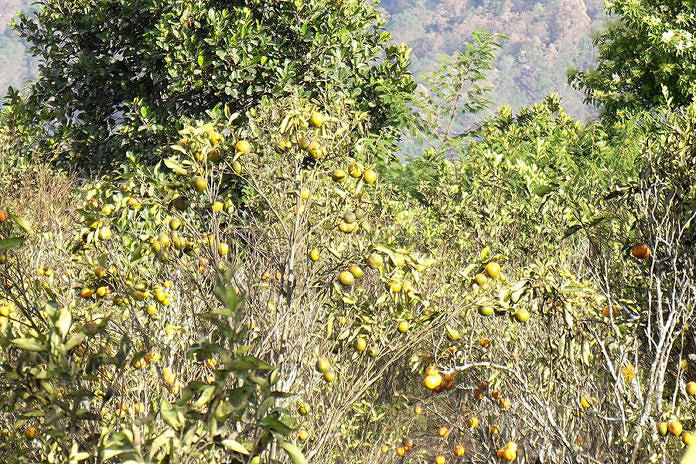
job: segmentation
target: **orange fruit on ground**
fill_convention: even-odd
[[[400,446],[396,449],[396,451],[397,455],[402,456],[404,456],[405,452],[405,451],[404,447]]]
[[[688,394],[693,396],[696,395],[696,382],[692,381],[690,382],[688,382],[686,386],[686,391]]]
[[[486,265],[485,270],[486,274],[490,277],[494,279],[498,277],[500,273],[500,265],[495,262],[490,262]]]
[[[402,440],[402,444],[404,447],[406,451],[408,451],[413,448],[413,441],[412,439],[408,437],[404,437]]]
[[[478,427],[479,423],[479,421],[477,417],[475,416],[473,416],[469,418],[467,422],[468,427],[473,428]]]
[[[0,222],[4,222],[8,219],[8,215],[6,211],[2,209],[0,209]]]
[[[681,435],[683,428],[681,422],[677,419],[670,421],[668,424],[668,430],[672,435],[677,436]]]
[[[449,430],[447,427],[443,426],[440,426],[438,430],[438,434],[440,437],[444,437],[448,436],[449,432]]]
[[[454,455],[458,457],[464,456],[465,452],[465,449],[463,445],[457,444],[454,448]]]
[[[480,385],[479,384],[479,389],[482,391],[487,391],[489,387],[489,385],[487,381],[482,381]]]
[[[650,255],[650,249],[647,244],[641,243],[642,244],[637,244],[633,246],[631,252],[634,257],[638,259],[647,259]]]
[[[437,455],[434,460],[434,463],[437,464],[445,464],[446,461],[445,460],[444,456],[440,455]]]

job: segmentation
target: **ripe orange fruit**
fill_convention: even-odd
[[[483,399],[483,392],[477,388],[473,390],[473,395],[475,399],[479,400]]]
[[[316,362],[315,367],[318,372],[323,373],[327,372],[329,370],[330,366],[330,365],[329,361],[325,358],[319,358]]]
[[[367,259],[367,263],[370,268],[373,269],[378,269],[382,267],[384,261],[382,256],[378,253],[374,253],[370,254]]]
[[[320,258],[320,251],[317,249],[312,249],[309,254],[309,258],[313,261],[315,262],[319,260]]]
[[[696,436],[694,433],[690,432],[687,431],[682,434],[682,441],[686,446],[690,445],[696,441]]]
[[[523,309],[520,309],[514,313],[514,317],[517,322],[524,322],[528,321],[530,317],[530,313],[527,309],[521,308]]]
[[[252,151],[252,147],[250,143],[245,140],[241,140],[236,143],[235,148],[239,153],[243,154],[247,154],[251,152]]]
[[[364,275],[364,271],[358,265],[354,264],[350,266],[349,271],[354,277],[354,278],[358,279],[362,277]]]
[[[91,289],[85,287],[81,290],[80,295],[83,298],[87,299],[91,298],[93,293]]]
[[[437,464],[445,464],[446,461],[445,460],[444,456],[440,455],[437,455],[434,460],[434,463]]]
[[[38,435],[38,430],[33,426],[29,426],[25,431],[25,437],[30,440],[35,439]]]
[[[631,252],[634,257],[638,259],[646,259],[651,256],[650,255],[650,249],[647,244],[641,243],[642,244],[637,244],[632,247],[632,251]]]
[[[442,377],[441,375],[436,373],[435,375],[430,375],[426,376],[424,380],[424,384],[428,389],[433,390],[440,386],[442,382]]]
[[[4,222],[8,219],[8,215],[6,211],[2,209],[0,209],[0,223],[3,222]]]
[[[108,293],[108,288],[104,286],[100,286],[102,287],[98,287],[96,291],[97,296],[101,298],[105,297]]]
[[[173,371],[170,367],[165,367],[162,371],[162,378],[165,383],[170,386],[174,384],[175,380],[175,375]]]
[[[311,114],[309,122],[311,126],[318,128],[319,127],[323,124],[324,120],[324,116],[320,113],[319,112],[315,112]]]
[[[446,426],[442,426],[438,428],[438,435],[443,438],[448,436],[449,432],[449,430]]]
[[[378,175],[377,176],[377,172],[372,169],[368,169],[363,172],[362,176],[362,180],[366,183],[370,184],[374,183],[377,179]]]
[[[489,316],[493,314],[495,312],[494,311],[493,307],[489,306],[480,306],[478,311],[479,313],[480,314],[484,316]]]
[[[511,405],[511,403],[509,399],[507,398],[501,398],[498,403],[499,403],[499,406],[503,409],[510,409]]]
[[[677,436],[681,435],[683,428],[681,422],[677,419],[673,420],[668,423],[668,430],[672,435]]]
[[[419,406],[415,406],[414,409],[414,413],[420,415],[418,414],[422,414],[422,412],[423,412],[421,407]]]
[[[465,449],[463,445],[457,444],[454,448],[454,455],[458,457],[464,456],[465,452]]]
[[[501,396],[501,392],[497,390],[495,390],[491,392],[491,396],[495,399],[497,399]]]
[[[506,460],[507,461],[511,461],[515,459],[516,457],[516,452],[511,449],[504,449],[503,451],[502,458]]]
[[[303,416],[308,414],[310,409],[309,405],[303,402],[301,402],[298,406],[298,411],[300,415],[304,415]]]
[[[332,370],[327,370],[327,371],[323,373],[323,378],[328,382],[332,382],[335,380],[336,376],[335,372]]]
[[[590,407],[591,406],[590,402],[586,399],[584,395],[581,395],[580,400],[581,406],[586,409]]]
[[[404,447],[400,446],[396,449],[396,451],[397,455],[402,456],[404,456],[405,452],[405,451]]]
[[[500,265],[495,262],[490,262],[486,265],[485,270],[486,274],[490,277],[494,279],[498,277],[500,273]]]
[[[454,380],[454,374],[452,373],[448,373],[450,374],[444,374],[443,377],[443,381],[446,382],[453,382]]]
[[[489,348],[491,346],[491,342],[490,339],[484,337],[484,338],[481,339],[479,343],[481,347],[485,348]]]
[[[602,311],[604,316],[608,318],[613,315],[615,318],[619,310],[613,306],[609,305],[605,305]]]
[[[439,373],[439,371],[435,365],[429,365],[425,370],[425,374],[426,376],[430,376],[435,375]]]
[[[467,422],[468,427],[473,428],[478,427],[479,423],[479,421],[477,417],[475,416],[473,416],[469,418]]]
[[[305,441],[308,437],[308,433],[307,431],[303,429],[298,433],[298,437],[300,441]]]
[[[690,382],[688,382],[686,386],[686,392],[690,395],[695,396],[696,394],[696,382],[692,381]]]
[[[207,186],[207,184],[204,178],[200,176],[194,176],[191,180],[191,184],[194,189],[199,192],[202,192],[206,190]]]
[[[402,440],[402,444],[404,447],[406,451],[408,451],[413,448],[413,441],[412,439],[408,437],[404,437]]]
[[[348,167],[348,171],[351,177],[355,178],[359,178],[362,176],[363,172],[363,167],[360,163],[352,162]]]
[[[387,453],[389,448],[388,447],[386,444],[383,444],[381,447],[381,452],[383,453]]]
[[[398,331],[402,333],[406,333],[408,331],[410,327],[408,322],[406,321],[401,321],[398,326]]]
[[[352,273],[348,271],[341,271],[343,272],[339,273],[338,279],[341,284],[348,287],[349,286],[353,285],[355,279]]]
[[[494,425],[489,427],[489,432],[492,434],[498,434],[500,433],[500,429],[496,426]]]
[[[659,435],[665,436],[668,432],[668,424],[665,422],[660,422],[657,427]]]

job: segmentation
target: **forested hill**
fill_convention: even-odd
[[[31,0],[2,0],[0,3],[0,89],[3,94],[8,86],[20,86],[24,80],[34,74],[33,63],[29,57],[25,46],[19,39],[14,31],[9,27],[11,20],[18,11],[27,10],[31,4]]]
[[[590,36],[592,30],[599,29],[606,18],[602,0],[551,0],[544,2],[528,0],[383,0],[382,5],[389,20],[387,27],[393,34],[395,41],[408,43],[413,49],[412,56],[414,75],[435,69],[440,54],[449,55],[461,47],[462,42],[470,40],[472,30],[481,29],[506,35],[509,39],[498,56],[495,70],[491,73],[494,101],[509,104],[514,108],[540,101],[544,95],[554,92],[560,93],[564,107],[570,114],[581,118],[589,114],[590,109],[582,103],[582,95],[567,84],[566,71],[571,65],[583,69],[592,62],[593,54]]]
[[[566,83],[566,69],[571,66],[583,68],[591,63],[593,55],[589,33],[600,26],[605,18],[602,0],[552,0],[544,3],[527,0],[383,0],[381,5],[389,21],[387,26],[392,32],[396,41],[408,43],[412,48],[413,71],[416,75],[434,69],[441,54],[450,54],[461,47],[463,41],[470,40],[472,30],[483,29],[504,34],[510,38],[501,52],[491,76],[494,87],[493,98],[495,102],[507,102],[515,108],[539,101],[548,93],[557,92],[561,95],[563,103],[569,113],[581,118],[589,114],[589,108],[582,103],[582,96]],[[31,0],[3,0],[0,5],[0,88],[4,90],[9,85],[16,86],[34,73],[32,61],[27,57],[25,47],[8,26],[15,12],[29,8]]]

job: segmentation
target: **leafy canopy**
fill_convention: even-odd
[[[42,127],[42,139],[59,143],[59,156],[70,159],[88,153],[93,167],[122,155],[124,147],[156,160],[156,146],[164,146],[175,137],[182,117],[195,118],[205,116],[205,112],[222,103],[242,115],[265,97],[279,98],[298,88],[311,99],[327,93],[351,97],[357,110],[367,112],[373,129],[379,131],[400,123],[403,101],[415,86],[408,71],[408,50],[405,46],[387,45],[391,35],[382,28],[384,21],[372,3],[355,0],[328,2],[317,0],[247,0],[228,3],[217,0],[126,0],[120,1],[42,0],[35,17],[20,16],[15,28],[31,45],[32,52],[40,58],[40,77],[29,87],[26,104],[14,93],[13,102],[34,126]]]

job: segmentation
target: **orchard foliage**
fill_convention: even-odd
[[[643,110],[648,110],[667,104],[683,107],[690,103],[696,90],[696,54],[694,50],[693,34],[695,23],[693,5],[679,2],[659,2],[650,0],[632,1],[619,0],[606,3],[607,13],[616,17],[593,41],[599,52],[595,68],[584,72],[573,70],[569,73],[569,82],[585,92],[587,101],[598,106],[605,120],[623,120]]]
[[[384,23],[372,3],[353,0],[330,2],[315,0],[251,0],[229,4],[208,0],[194,1],[129,0],[122,2],[94,2],[45,0],[34,17],[20,16],[15,28],[30,43],[32,52],[40,58],[40,77],[29,86],[27,100],[13,99],[36,132],[32,134],[51,148],[57,147],[60,157],[68,161],[78,159],[91,168],[123,159],[124,146],[151,163],[159,158],[158,148],[172,142],[181,126],[180,117],[199,118],[220,103],[243,115],[264,97],[281,98],[297,87],[309,98],[329,94],[353,99],[357,108],[368,113],[372,131],[388,133],[400,120],[405,102],[414,85],[408,72],[408,50],[402,46],[388,44],[391,35],[382,28]]]
[[[13,92],[0,129],[0,389],[11,393],[0,398],[0,458],[5,462],[243,463],[430,462],[674,462],[694,435],[694,222],[693,106],[659,108],[624,125],[580,124],[565,114],[555,94],[515,114],[506,105],[470,130],[452,130],[453,115],[487,107],[484,79],[502,37],[481,33],[429,81],[432,88],[411,98],[405,48],[386,48],[374,10],[360,2],[293,2],[218,8],[213,4],[128,3],[134,16],[119,17],[108,2],[46,2],[37,20],[19,26],[38,35],[64,27],[105,27],[92,37],[93,47],[110,47],[134,33],[148,54],[125,48],[92,77],[79,81],[88,100],[128,76],[132,63],[151,64],[129,94],[112,131],[100,105],[82,108],[78,125],[53,115],[41,122],[27,119],[37,96],[63,78],[75,80],[80,61],[68,60],[50,39],[38,39],[59,66],[22,96]],[[430,145],[421,158],[396,164],[394,139],[404,123]],[[112,168],[92,177],[73,175],[26,157],[27,153],[93,168],[108,154]],[[342,25],[330,35],[313,30],[307,41],[282,42],[284,32]],[[56,93],[72,116],[82,96]],[[236,57],[247,65],[224,68]],[[410,100],[415,106],[411,115],[401,106]]]

